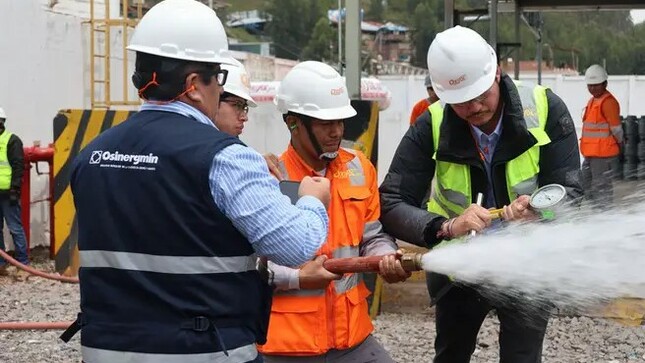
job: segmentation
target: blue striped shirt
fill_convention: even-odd
[[[326,240],[329,221],[325,207],[318,199],[308,196],[300,198],[294,207],[287,196],[280,193],[277,180],[270,175],[266,162],[262,156],[250,147],[235,144],[222,149],[213,159],[209,175],[210,190],[215,203],[222,212],[231,220],[233,224],[249,241],[257,253],[281,265],[298,266],[310,259]],[[165,111],[183,115],[202,123],[215,127],[212,121],[197,109],[183,102],[177,101],[162,105],[146,103],[141,106],[140,111]]]

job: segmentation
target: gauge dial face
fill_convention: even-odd
[[[542,187],[535,191],[531,197],[530,204],[533,208],[538,210],[551,208],[561,202],[565,198],[566,194],[566,189],[562,186],[558,184],[550,184]]]

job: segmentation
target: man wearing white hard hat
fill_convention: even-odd
[[[298,201],[294,207],[280,192],[278,183],[270,174],[262,156],[242,143],[239,139],[217,129],[215,125],[222,88],[227,82],[227,71],[221,67],[230,61],[226,35],[220,20],[212,9],[195,0],[164,0],[150,9],[136,27],[128,48],[136,53],[135,73],[132,78],[144,103],[139,111],[124,122],[101,133],[79,153],[71,168],[71,185],[76,209],[80,263],[81,315],[61,338],[68,339],[80,329],[83,361],[90,363],[136,362],[141,363],[174,362],[263,362],[255,344],[265,342],[272,290],[262,269],[258,269],[258,255],[286,265],[297,266],[310,259],[326,238],[328,225],[326,206],[329,199],[329,182],[323,178],[303,180]]]
[[[424,85],[426,89],[428,97],[420,100],[414,105],[412,111],[410,115],[410,125],[414,124],[420,115],[428,111],[428,107],[433,103],[439,100],[436,94],[433,89],[430,75],[426,75],[424,82]]]
[[[24,154],[23,145],[21,139],[15,134],[6,129],[5,125],[7,118],[5,111],[0,107],[0,228],[5,221],[12,237],[15,249],[15,259],[22,264],[28,265],[29,261],[26,235],[22,223],[22,218],[20,200],[22,181],[25,169],[24,164]],[[0,257],[0,276],[8,275],[7,264],[5,260]],[[4,235],[1,227],[0,230],[0,249],[5,250]],[[16,275],[21,278],[25,275],[19,270]]]
[[[380,205],[375,168],[361,152],[340,147],[346,121],[356,115],[349,98],[344,79],[331,66],[315,61],[298,63],[283,79],[274,98],[291,135],[291,143],[274,166],[282,180],[298,182],[309,176],[324,176],[330,180],[332,194],[329,207],[330,229],[328,238],[315,259],[295,268],[269,264],[274,273],[275,290],[267,343],[260,348],[267,363],[366,362],[393,363],[389,354],[371,334],[373,330],[366,299],[370,293],[359,274],[337,275],[325,269],[322,263],[328,258],[371,256],[390,254],[381,261],[380,274],[387,282],[400,282],[410,276],[394,257],[397,248],[394,239],[383,232],[379,221]]]
[[[607,73],[602,66],[594,64],[585,71],[585,81],[589,92],[592,96],[588,102],[584,112],[582,134],[580,140],[580,150],[584,158],[582,166],[583,183],[585,188],[585,195],[594,206],[604,209],[613,199],[613,188],[612,173],[614,164],[618,163],[618,157],[623,141],[623,131],[620,116],[620,107],[618,101],[607,89]]]
[[[248,119],[249,107],[257,107],[256,103],[250,95],[250,79],[243,64],[232,58],[234,65],[222,65],[222,69],[227,70],[228,72],[227,82],[224,86],[224,92],[220,97],[220,101],[218,113],[215,122],[218,129],[233,136],[238,136],[243,132],[244,124]]]
[[[515,82],[500,70],[495,52],[480,35],[470,29],[458,26],[437,34],[428,51],[428,62],[433,88],[442,102],[431,105],[428,112],[414,124],[402,139],[381,188],[382,208],[382,221],[386,231],[397,238],[425,247],[440,248],[445,244],[458,242],[473,231],[482,232],[493,223],[488,208],[503,208],[501,225],[518,220],[530,220],[537,217],[528,204],[530,194],[543,185],[557,183],[565,186],[569,198],[578,201],[582,193],[580,182],[580,161],[574,124],[564,102],[548,88]],[[453,283],[452,279],[444,275],[432,274],[430,278],[430,295],[436,306],[435,363],[467,363],[475,350],[478,330],[491,309],[495,309],[500,322],[500,362],[539,363],[549,313],[537,313],[500,305],[479,294],[476,288]],[[426,208],[419,208],[428,186],[433,182],[432,193]]]

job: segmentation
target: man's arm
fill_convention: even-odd
[[[569,200],[580,201],[583,194],[583,190],[581,185],[580,162],[580,154],[578,144],[578,140],[572,118],[565,104],[560,97],[551,91],[547,89],[547,97],[549,106],[546,127],[546,131],[551,140],[549,144],[540,148],[540,172],[538,176],[538,181],[540,186],[555,183],[563,185],[567,190]]]
[[[380,199],[375,168],[365,156],[359,153],[363,167],[366,181],[369,185],[370,194],[366,201],[367,205],[367,212],[365,216],[365,223],[360,244],[360,256],[376,256],[395,253],[397,249],[397,246],[394,238],[384,232],[383,227],[379,219],[381,211]]]
[[[12,170],[10,189],[15,191],[19,193],[21,188],[22,183],[22,179],[24,172],[25,167],[24,164],[24,151],[22,142],[20,138],[14,134],[12,134],[8,142],[7,149],[7,154],[8,160]]]
[[[295,207],[291,204],[288,197],[280,193],[277,180],[270,175],[266,162],[262,156],[250,148],[238,144],[234,144],[223,149],[214,157],[209,178],[212,197],[219,208],[232,222],[235,227],[248,239],[257,253],[279,264],[289,266],[298,266],[309,260],[326,240],[329,220],[324,205],[316,198],[307,195],[299,199]]]
[[[430,186],[435,170],[435,163],[432,158],[434,151],[430,121],[430,113],[426,111],[407,132],[401,141],[396,151],[388,173],[380,187],[381,205],[381,221],[386,232],[399,239],[423,247],[430,247],[439,242],[436,236],[446,218],[430,213],[421,205]]]
[[[618,144],[622,144],[624,140],[624,137],[622,125],[620,118],[620,107],[618,102],[615,98],[611,97],[603,101],[602,108],[602,112],[605,117],[608,121],[611,132],[613,136]]]

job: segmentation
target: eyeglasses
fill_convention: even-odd
[[[226,83],[228,75],[228,70],[223,69],[219,69],[215,71],[214,72],[214,76],[216,76],[217,82],[219,86],[223,86]]]
[[[452,107],[459,108],[463,108],[475,103],[482,104],[489,96],[491,92],[492,88],[492,85],[491,88],[490,88],[483,93],[477,97],[465,102],[459,103],[451,104]]]
[[[237,110],[238,114],[248,114],[249,110],[249,106],[247,102],[245,101],[222,99],[221,102],[224,102],[229,104],[233,106]]]
[[[215,76],[217,81],[218,85],[221,86],[225,85],[228,75],[228,70],[222,69],[208,69],[206,70],[192,71],[185,74],[184,78],[185,78],[192,73],[196,73],[201,75],[205,77],[211,77]]]

